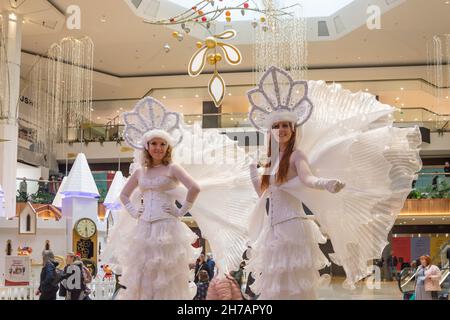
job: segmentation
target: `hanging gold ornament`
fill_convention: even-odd
[[[216,63],[215,55],[213,54],[209,54],[207,58],[208,63],[211,65],[217,64]]]
[[[196,47],[199,48],[201,48],[203,45],[203,43],[199,41],[199,42],[196,43]]]
[[[223,33],[212,36],[205,39],[204,44],[200,42],[196,43],[198,49],[191,58],[189,63],[188,72],[191,77],[196,77],[202,72],[206,64],[213,65],[215,66],[214,74],[208,85],[208,90],[216,106],[219,107],[223,101],[225,94],[226,87],[223,79],[220,75],[217,69],[217,63],[222,61],[224,57],[228,64],[233,65],[237,65],[241,63],[242,57],[238,48],[232,45],[219,41],[222,40],[228,40],[233,38],[237,35],[235,30],[230,29],[223,32]],[[223,50],[224,56],[216,51],[219,46]],[[208,54],[209,50],[214,50],[214,52]]]
[[[207,37],[205,41],[205,45],[210,49],[212,49],[216,47],[217,45],[217,41],[213,38],[215,37]]]

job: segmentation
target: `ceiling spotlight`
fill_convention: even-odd
[[[97,120],[100,120],[102,118],[98,117],[97,116]]]
[[[404,103],[401,103],[402,108],[404,105]]]
[[[396,97],[395,100],[395,101],[399,101],[400,99],[400,97]]]
[[[445,5],[449,5],[450,3],[450,1],[445,1],[444,3]]]
[[[92,113],[94,110],[93,108],[90,109]]]
[[[166,99],[166,96],[161,97],[164,99]]]
[[[104,23],[108,20],[106,20],[106,16],[102,16],[100,20],[100,22]]]
[[[228,96],[232,96],[232,93],[228,93]]]
[[[199,95],[197,94],[195,94],[195,98],[199,98]]]
[[[120,110],[122,111],[123,109],[121,106]]]
[[[402,91],[405,89],[402,87],[399,89]]]
[[[449,96],[446,96],[445,99],[449,99]]]
[[[367,92],[370,90],[367,88],[364,90]]]
[[[180,108],[183,108],[183,105],[179,105]]]

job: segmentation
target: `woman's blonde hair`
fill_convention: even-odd
[[[149,150],[143,150],[142,153],[142,163],[143,167],[151,168],[154,167],[153,160],[153,159],[148,151]],[[165,155],[162,160],[162,164],[166,166],[169,165],[172,161],[172,147],[169,145]]]

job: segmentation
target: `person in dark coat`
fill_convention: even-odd
[[[197,291],[196,295],[193,300],[206,300],[208,290],[209,286],[209,275],[207,271],[203,270],[202,269],[199,273],[199,280],[196,284],[197,288]]]
[[[210,270],[209,277],[209,279],[213,279],[215,274],[214,275],[215,266],[215,262],[212,256],[212,253],[208,253],[207,256],[207,263]]]
[[[39,295],[39,300],[56,300],[56,295],[58,290],[59,276],[58,272],[56,268],[59,263],[55,261],[53,252],[50,250],[45,250],[42,255],[43,257],[43,267],[41,271],[40,278],[40,284],[38,289],[35,295]]]
[[[398,258],[394,255],[394,252],[391,252],[391,255],[387,258],[387,262],[389,271],[389,276],[390,280],[395,279],[395,277],[397,273]]]

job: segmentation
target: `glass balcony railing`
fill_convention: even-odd
[[[418,179],[414,182],[412,191],[409,197],[411,199],[424,199],[441,198],[450,199],[450,173],[446,173],[433,168],[424,168],[418,175]],[[60,186],[62,179],[58,178],[53,180],[46,180],[42,179],[38,180],[18,177],[16,184],[16,198],[18,202],[23,202],[30,201],[36,203],[51,204]],[[101,203],[108,191],[114,172],[102,172],[93,172],[96,184],[100,194],[100,201]]]
[[[85,143],[94,142],[98,142],[102,143],[108,141],[123,141],[122,137],[124,128],[123,124],[116,123],[112,125],[87,125],[82,128],[68,128],[68,142],[70,143],[83,141]],[[209,114],[205,115],[199,114],[184,114],[184,120],[187,125],[191,125],[196,123],[205,128],[230,128],[251,127],[247,113],[218,113],[214,114]]]
[[[450,125],[448,124],[450,120],[450,115],[440,115],[433,112],[429,110],[422,108],[403,108],[394,113],[394,118],[396,123],[400,126],[420,125],[429,129],[433,132],[439,132],[450,131]]]
[[[16,202],[28,202],[39,204],[52,204],[53,201],[61,184],[62,180],[63,179],[59,178],[54,180],[50,180],[38,179],[40,180],[21,178],[16,178]],[[96,173],[94,173],[94,180],[97,186],[100,195],[99,202],[103,202],[103,201],[106,196],[109,187],[113,179],[108,180],[102,179],[95,179]]]
[[[398,127],[418,125],[427,128],[434,132],[444,132],[450,130],[450,115],[438,115],[426,109],[420,108],[407,108],[400,109],[394,113],[394,121]],[[64,141],[70,143],[82,141],[86,143],[92,142],[123,141],[122,137],[124,126],[117,121],[112,121],[105,125],[98,125],[96,124],[86,125],[82,128],[68,128],[68,141]],[[204,128],[252,128],[248,118],[248,113],[214,113],[212,114],[184,114],[184,120],[186,124],[191,125],[197,123]]]

